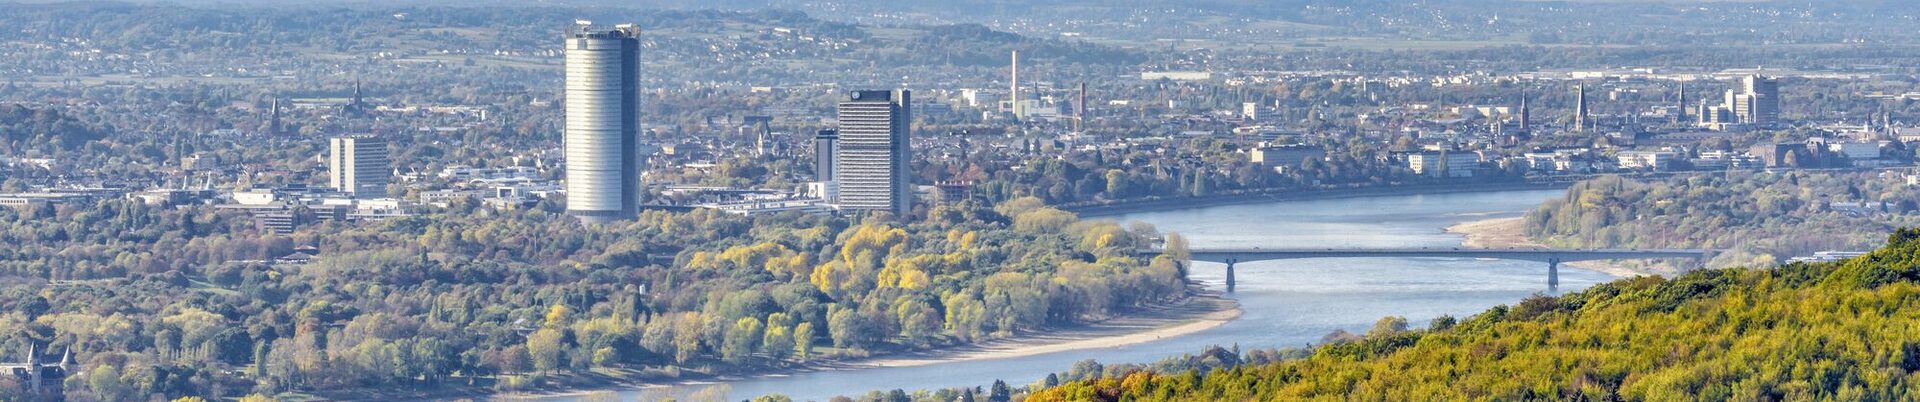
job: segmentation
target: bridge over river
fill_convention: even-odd
[[[1718,250],[1694,249],[1554,249],[1532,248],[1500,249],[1465,248],[1346,249],[1273,249],[1251,248],[1197,248],[1188,250],[1189,260],[1221,263],[1227,265],[1226,282],[1228,291],[1232,291],[1235,284],[1235,263],[1271,260],[1325,258],[1398,258],[1423,257],[1485,258],[1544,262],[1548,264],[1548,286],[1556,290],[1559,283],[1558,265],[1563,262],[1599,260],[1648,259],[1690,259],[1703,262],[1713,256]],[[1163,250],[1140,250],[1141,255],[1150,257],[1160,255]]]

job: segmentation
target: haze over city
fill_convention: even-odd
[[[804,1],[0,1],[0,216],[0,401],[729,401],[938,402],[1400,400],[1909,400],[1920,398],[1920,167],[1920,5],[1905,1],[1454,0]]]

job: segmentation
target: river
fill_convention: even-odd
[[[705,395],[723,394],[731,401],[772,393],[786,394],[797,400],[824,401],[836,395],[856,396],[877,389],[928,389],[981,385],[1000,379],[1016,385],[1033,383],[1051,372],[1063,372],[1079,360],[1095,359],[1103,363],[1142,363],[1199,351],[1209,345],[1238,345],[1243,349],[1305,346],[1336,329],[1362,333],[1380,317],[1398,314],[1418,326],[1440,315],[1464,316],[1547,291],[1544,264],[1535,262],[1454,258],[1353,258],[1267,261],[1237,264],[1237,292],[1228,296],[1240,303],[1244,314],[1229,323],[1199,333],[1119,348],[1071,351],[1015,358],[934,364],[922,366],[810,372],[722,381]],[[1559,190],[1520,191],[1385,196],[1327,200],[1286,201],[1137,213],[1097,218],[1151,223],[1161,230],[1185,235],[1193,247],[1352,248],[1458,247],[1462,237],[1441,231],[1453,223],[1518,215],[1545,200],[1563,193]],[[713,384],[687,384],[664,389],[622,391],[618,400],[650,400],[672,395],[684,398]],[[1561,291],[1574,291],[1612,279],[1607,274],[1577,269],[1562,269]],[[1224,277],[1222,265],[1196,262],[1190,277],[1219,287]]]

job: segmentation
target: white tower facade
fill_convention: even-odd
[[[392,171],[387,142],[377,136],[365,134],[331,138],[329,142],[329,178],[330,186],[339,191],[351,194],[357,198],[383,198],[388,195],[386,187]]]
[[[601,223],[631,218],[637,214],[643,191],[640,179],[643,163],[638,156],[639,142],[638,133],[639,29],[623,24],[612,30],[596,30],[584,23],[565,39],[564,55],[565,97],[564,154],[568,213],[588,222]]]

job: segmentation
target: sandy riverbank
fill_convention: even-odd
[[[1121,347],[1191,334],[1217,327],[1239,316],[1241,312],[1236,302],[1209,293],[1188,298],[1181,302],[1134,313],[1097,323],[1030,334],[959,348],[948,349],[921,354],[887,356],[842,364],[848,367],[907,367],[954,362],[1022,357],[1068,351]]]
[[[1060,352],[1121,347],[1191,334],[1217,327],[1238,317],[1242,312],[1237,302],[1222,297],[1217,292],[1205,291],[1176,302],[1131,312],[1125,315],[1099,322],[1069,327],[1055,327],[1040,331],[1020,333],[1010,338],[992,340],[970,345],[902,353],[894,353],[864,358],[848,358],[821,360],[798,368],[742,375],[698,376],[675,379],[629,379],[608,381],[595,385],[556,388],[494,395],[495,400],[535,400],[543,398],[603,395],[624,390],[663,389],[673,384],[694,386],[720,384],[734,380],[764,376],[779,376],[802,372],[921,366],[957,362],[1025,357]]]
[[[1522,217],[1509,217],[1463,222],[1445,228],[1446,232],[1466,236],[1462,246],[1472,248],[1549,248],[1528,238],[1525,233],[1524,221]],[[1568,266],[1600,272],[1621,278],[1655,275],[1644,270],[1607,261],[1578,261],[1564,264]]]

